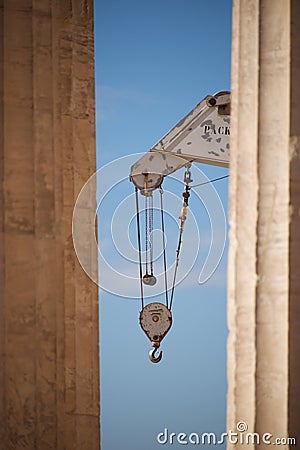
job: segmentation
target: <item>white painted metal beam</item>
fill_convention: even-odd
[[[141,190],[152,190],[157,188],[162,182],[164,177],[183,167],[189,162],[196,162],[224,167],[229,167],[230,133],[230,93],[226,91],[217,93],[213,96],[207,96],[188,114],[181,120],[162,138],[141,158],[132,166],[130,176],[131,181]]]

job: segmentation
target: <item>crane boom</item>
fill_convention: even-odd
[[[229,167],[230,111],[230,92],[226,91],[221,91],[212,96],[210,95],[206,97],[189,113],[181,120],[142,157],[131,168],[130,179],[141,192],[146,195],[161,185],[164,177],[185,166],[187,163],[196,162],[224,167]]]

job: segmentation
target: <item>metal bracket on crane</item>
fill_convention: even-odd
[[[208,95],[188,114],[181,120],[162,138],[141,158],[131,167],[130,179],[141,192],[142,194],[147,195],[161,185],[164,177],[183,167],[189,162],[196,162],[224,167],[229,167],[230,133],[230,92],[226,91],[221,91],[212,96]]]

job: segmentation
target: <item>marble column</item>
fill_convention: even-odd
[[[77,195],[87,179],[95,170],[94,54],[93,41],[93,0],[0,0],[0,13],[1,102],[0,111],[1,160],[0,175],[0,353],[0,442],[5,450],[19,449],[38,450],[66,449],[99,450],[99,371],[98,296],[97,287],[86,275],[77,261],[72,242],[72,214]]]
[[[228,430],[236,431],[237,422],[247,422],[248,432],[269,433],[273,435],[272,439],[291,436],[300,440],[300,391],[299,387],[300,371],[299,355],[300,351],[300,279],[299,275],[300,259],[300,10],[300,4],[295,0],[233,0],[232,68],[232,93],[230,193],[230,243],[228,277],[228,320],[229,328],[228,351]],[[228,448],[237,448],[244,445],[229,444]],[[248,449],[258,447],[254,445],[247,445]],[[269,445],[261,442],[259,448]]]

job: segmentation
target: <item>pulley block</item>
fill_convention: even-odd
[[[151,342],[152,346],[154,349],[150,351],[149,355],[151,362],[159,362],[162,357],[162,351],[160,351],[159,355],[155,357],[155,353],[160,346],[160,343],[167,333],[171,327],[172,323],[172,314],[170,310],[163,304],[158,302],[154,302],[145,306],[142,310],[140,314],[140,323],[141,327]]]

